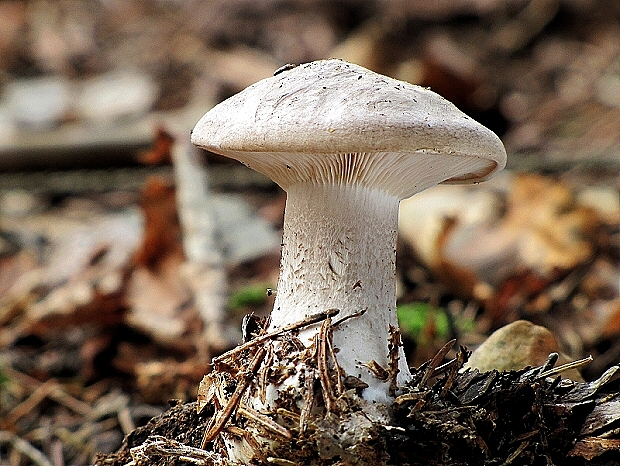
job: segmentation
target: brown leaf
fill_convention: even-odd
[[[140,204],[144,215],[145,225],[143,242],[140,248],[134,256],[135,265],[152,269],[156,269],[161,261],[170,255],[176,255],[183,256],[181,237],[181,228],[179,222],[176,205],[175,190],[167,181],[158,177],[152,177],[147,180],[141,197]]]
[[[146,165],[163,165],[172,163],[171,152],[172,146],[174,142],[174,137],[162,127],[158,127],[156,131],[154,140],[150,149],[139,154],[138,161]]]

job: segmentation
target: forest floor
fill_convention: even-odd
[[[188,261],[171,153],[183,149],[183,136],[209,107],[286,64],[337,56],[405,81],[431,87],[500,135],[508,151],[508,170],[491,182],[471,187],[438,187],[402,203],[398,253],[399,315],[410,365],[420,367],[453,338],[473,351],[496,329],[522,318],[549,329],[544,345],[527,333],[525,346],[540,350],[526,362],[541,367],[550,352],[560,350],[565,361],[594,357],[580,372],[586,381],[595,381],[620,361],[620,83],[620,6],[603,0],[425,1],[279,1],[183,2],[157,1],[132,2],[66,0],[59,2],[0,2],[0,240],[0,466],[92,464],[97,454],[116,451],[127,436],[156,416],[196,400],[199,381],[211,370],[211,359],[241,342],[241,321],[246,314],[267,315],[274,300],[265,291],[277,282],[285,194],[267,180],[212,154],[202,154],[209,185],[207,196],[214,231],[211,239],[220,259],[218,269],[198,270]],[[210,290],[217,313],[207,315],[196,296]],[[612,447],[618,440],[616,417],[605,424]]]

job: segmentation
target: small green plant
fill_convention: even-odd
[[[404,336],[411,338],[418,343],[423,345],[431,342],[422,341],[425,337],[425,331],[432,327],[434,337],[445,340],[450,337],[451,331],[455,330],[459,333],[467,332],[472,330],[474,326],[474,321],[460,316],[448,316],[447,310],[440,307],[435,307],[427,303],[419,302],[414,302],[397,306],[397,314],[401,330]]]
[[[440,338],[447,338],[450,331],[450,324],[445,310],[441,308],[437,308],[426,303],[417,302],[398,305],[397,313],[400,326],[403,334],[419,343],[423,343],[420,340],[425,329],[432,325],[434,328],[434,333]]]
[[[0,391],[3,391],[9,381],[9,378],[5,373],[2,366],[0,366]]]
[[[267,295],[267,286],[264,284],[252,284],[240,288],[231,294],[228,303],[228,307],[231,311],[235,311],[246,308],[259,307],[266,303]]]

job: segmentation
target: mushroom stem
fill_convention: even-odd
[[[389,381],[380,380],[362,364],[373,361],[388,369],[390,325],[398,328],[396,313],[396,286],[395,275],[396,243],[399,199],[382,191],[361,185],[308,182],[300,182],[287,187],[287,200],[285,213],[281,269],[276,300],[271,317],[271,328],[275,329],[330,308],[340,309],[340,319],[366,308],[364,315],[347,320],[333,330],[333,342],[339,363],[345,373],[359,378],[369,385],[362,395],[365,399],[387,403],[389,399]],[[399,350],[399,364],[398,385],[406,382],[410,376],[402,346]],[[301,340],[309,346],[319,326],[314,326],[300,333]]]

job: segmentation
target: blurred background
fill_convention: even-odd
[[[566,361],[594,355],[582,376],[591,381],[620,359],[620,3],[603,0],[251,0],[105,0],[1,1],[0,11],[0,465],[31,464],[38,451],[49,464],[88,464],[96,451],[114,451],[124,435],[166,409],[168,399],[194,400],[199,380],[208,372],[210,359],[240,342],[244,314],[268,315],[273,299],[265,292],[276,285],[285,194],[270,181],[236,163],[188,147],[189,130],[210,107],[287,64],[339,57],[404,81],[429,87],[501,136],[508,153],[508,168],[492,181],[476,186],[438,186],[402,202],[398,250],[399,316],[410,365],[419,366],[452,337],[473,350],[495,329],[522,318],[546,327],[550,332],[510,336],[544,360],[550,351],[561,351]]]

